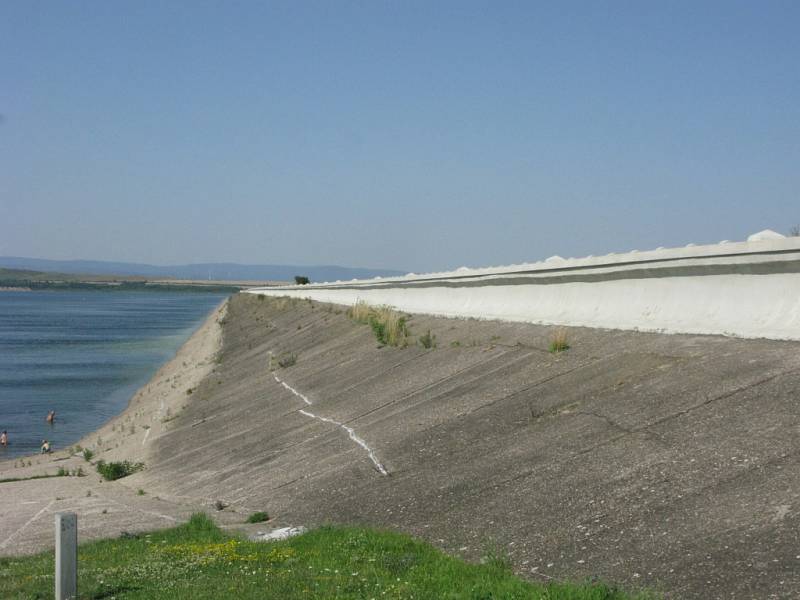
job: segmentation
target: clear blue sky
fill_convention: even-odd
[[[367,266],[420,271],[536,260],[554,254],[571,256],[736,239],[767,227],[786,231],[800,216],[800,2],[647,2],[217,2],[46,2],[6,0],[0,8],[0,255],[119,260],[162,264],[209,261]]]

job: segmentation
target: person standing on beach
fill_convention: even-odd
[[[48,440],[43,440],[41,448],[41,454],[50,453],[51,449]]]
[[[7,431],[4,430],[0,436],[0,446],[4,447],[8,445],[8,440]]]

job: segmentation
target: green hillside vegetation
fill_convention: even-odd
[[[240,285],[211,284],[182,282],[178,280],[167,282],[149,282],[146,278],[138,276],[91,275],[71,274],[0,268],[0,287],[27,288],[34,290],[49,289],[114,290],[128,291],[149,290],[153,289],[164,291],[196,291],[234,293],[241,289]]]
[[[20,269],[0,268],[0,281],[54,282],[91,282],[107,283],[124,281],[137,282],[144,282],[147,278],[136,276],[92,275],[75,274],[55,272],[48,272]]]
[[[204,514],[195,514],[187,524],[171,529],[84,544],[79,549],[79,599],[105,598],[163,600],[189,599],[198,600],[226,598],[248,599],[279,598],[283,600],[315,598],[326,599],[403,598],[448,600],[530,599],[557,600],[642,600],[653,596],[629,595],[603,584],[538,584],[526,582],[513,575],[504,559],[494,555],[478,566],[447,556],[431,546],[404,535],[351,527],[324,527],[282,542],[250,542],[224,533]],[[31,557],[0,559],[0,598],[51,598],[53,587],[53,552]]]

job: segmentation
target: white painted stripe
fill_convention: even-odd
[[[345,430],[348,434],[349,438],[364,449],[380,474],[385,476],[389,473],[378,459],[373,449],[371,449],[363,439],[356,434],[353,428],[335,420],[317,415],[305,410],[301,409],[297,411],[305,416],[335,425]],[[286,389],[303,400],[309,407],[312,403],[308,398],[284,382],[273,374],[275,381],[280,384]]]

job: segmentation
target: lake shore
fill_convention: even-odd
[[[78,513],[81,524],[81,539],[119,535],[123,531],[138,531],[172,525],[186,518],[198,508],[195,504],[150,497],[128,487],[122,482],[109,482],[102,480],[91,463],[85,460],[81,450],[88,449],[93,455],[91,460],[147,462],[150,456],[150,444],[166,431],[173,417],[179,413],[191,397],[191,391],[213,371],[222,340],[222,324],[227,310],[227,300],[212,311],[202,324],[180,348],[173,358],[164,364],[146,385],[139,389],[130,400],[126,409],[96,430],[84,436],[75,446],[57,450],[47,455],[34,454],[0,461],[0,491],[13,501],[0,504],[0,555],[28,554],[52,546],[52,514],[66,509]],[[68,472],[70,476],[57,476],[60,470]]]

